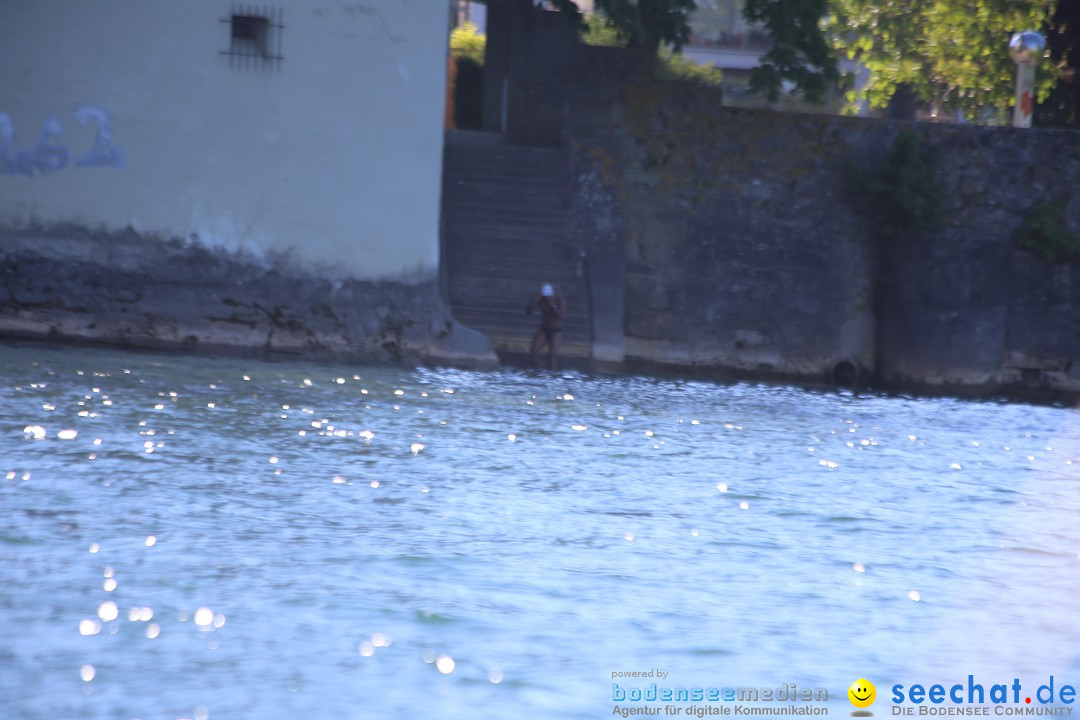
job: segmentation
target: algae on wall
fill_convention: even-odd
[[[719,97],[687,88],[637,84],[626,91],[630,156],[627,184],[627,307],[649,308],[648,314],[627,314],[629,345],[647,355],[666,354],[689,364],[727,368],[754,373],[822,378],[835,363],[845,358],[870,364],[867,250],[859,237],[860,225],[850,213],[837,213],[829,206],[839,201],[839,160],[846,151],[830,118],[724,108]]]
[[[1015,382],[1026,376],[1053,387],[1080,389],[1080,337],[1067,330],[1080,325],[1080,272],[1074,264],[1052,265],[1031,251],[1015,247],[1011,237],[1047,194],[1061,199],[1063,226],[1080,229],[1080,203],[1071,196],[1080,183],[1080,136],[1068,132],[902,123],[856,118],[725,108],[718,94],[689,87],[636,82],[625,87],[621,97],[620,168],[620,214],[625,255],[625,336],[627,358],[751,374],[822,379],[839,360],[848,359],[868,370],[880,365],[886,381],[914,384],[982,385]],[[876,306],[875,236],[884,218],[862,212],[849,187],[847,167],[878,164],[905,126],[939,157],[932,171],[945,224],[909,237],[889,259],[893,313]],[[889,333],[885,359],[875,356],[876,337]]]

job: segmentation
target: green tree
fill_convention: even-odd
[[[596,0],[596,8],[603,13],[606,21],[631,48],[639,48],[648,55],[655,55],[662,44],[669,46],[677,53],[689,39],[692,32],[687,18],[696,8],[696,0]]]
[[[793,82],[792,92],[801,92],[809,102],[822,102],[827,89],[839,79],[835,54],[822,29],[822,22],[828,11],[828,0],[747,0],[742,12],[748,21],[763,25],[771,38],[773,45],[758,67],[752,71],[750,83],[752,88],[764,94],[772,101],[777,100],[784,80]]]
[[[1036,100],[1043,103],[1062,78],[1076,78],[1078,47],[1078,0],[746,0],[742,12],[749,21],[761,25],[771,37],[772,47],[751,75],[751,86],[775,101],[786,81],[811,101],[821,101],[838,79],[837,54],[860,61],[871,72],[868,84],[847,94],[849,111],[865,102],[874,108],[885,108],[898,93],[929,104],[939,112],[963,111],[974,122],[997,122],[1013,104],[1015,67],[1006,47],[1013,32],[1036,28],[1050,34],[1050,49],[1036,76]],[[624,43],[653,54],[664,44],[677,53],[690,37],[689,15],[696,9],[695,0],[595,0],[607,26]],[[1057,114],[1074,123],[1080,103],[1080,83],[1074,80],[1067,94],[1056,94]],[[612,44],[611,35],[605,36],[593,19],[586,34],[603,44]],[[576,11],[573,0],[549,0],[553,6]]]
[[[1080,2],[1059,0],[1047,34],[1050,62],[1062,68],[1061,78],[1048,98],[1036,109],[1034,121],[1038,126],[1050,126],[1075,127],[1080,125]]]
[[[747,0],[743,12],[750,21],[761,23],[772,36],[773,48],[765,58],[763,65],[754,71],[751,81],[753,86],[775,100],[784,80],[794,81],[794,87],[812,101],[823,100],[825,89],[838,78],[834,54],[819,26],[829,0]],[[597,13],[587,19],[582,33],[584,42],[597,45],[620,45],[639,49],[648,56],[660,56],[660,75],[706,85],[718,85],[723,77],[714,66],[699,68],[679,56],[682,47],[691,37],[689,17],[697,7],[695,0],[596,0]],[[563,10],[573,0],[551,0],[553,5]]]
[[[1011,35],[1020,30],[1044,28],[1058,0],[831,0],[831,10],[826,29],[834,47],[851,59],[857,59],[871,71],[868,84],[859,91],[852,90],[848,97],[850,110],[865,100],[874,108],[884,108],[899,90],[905,90],[940,112],[962,111],[974,122],[995,122],[1013,104],[1015,67],[1007,48]],[[1040,64],[1036,88],[1037,100],[1045,99],[1061,74],[1051,63]]]

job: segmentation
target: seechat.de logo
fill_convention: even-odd
[[[864,710],[872,705],[876,698],[876,689],[873,684],[864,678],[860,678],[851,685],[848,690],[848,697],[850,701],[858,710],[851,713],[852,716],[863,717],[869,717],[874,714],[870,711]]]

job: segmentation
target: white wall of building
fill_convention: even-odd
[[[437,271],[443,111],[445,99],[447,7],[429,0],[288,0],[264,7],[282,11],[281,61],[240,61],[229,56],[231,3],[218,0],[151,2],[144,0],[4,0],[0,12],[0,226],[71,223],[102,230],[134,229],[147,236],[190,238],[225,249],[286,257],[320,273],[366,279],[431,280]]]

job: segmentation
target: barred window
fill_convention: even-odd
[[[281,51],[281,36],[283,28],[283,9],[259,6],[234,5],[230,17],[221,21],[228,22],[230,28],[229,49],[221,53],[229,56],[232,61],[246,64],[278,62],[283,59]]]

